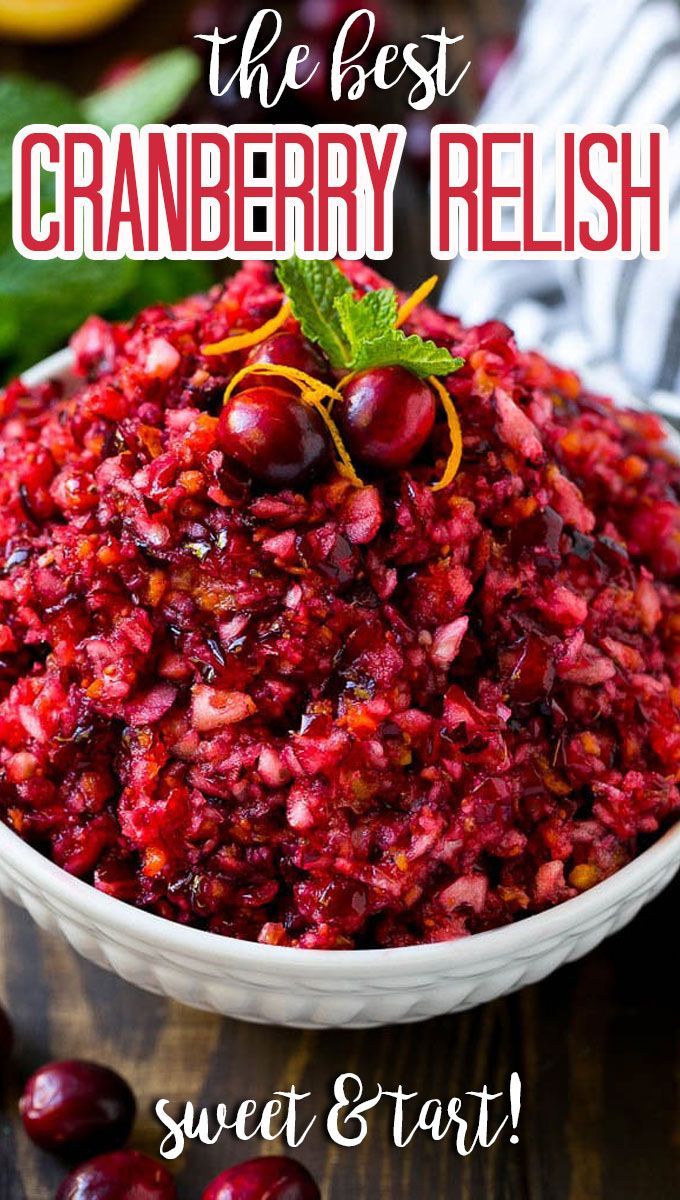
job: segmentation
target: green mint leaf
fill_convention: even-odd
[[[40,123],[59,124],[83,122],[83,112],[75,96],[62,87],[19,75],[0,75],[0,201],[11,195],[12,179],[12,146],[15,135],[26,125]]]
[[[390,288],[377,289],[356,299],[350,282],[334,264],[324,261],[302,260],[296,257],[278,263],[277,275],[305,335],[324,349],[335,369],[357,371],[383,366],[401,366],[421,377],[449,375],[461,367],[464,360],[452,356],[448,350],[416,335],[408,336],[395,327],[398,315],[398,303],[395,291]]]
[[[83,100],[82,105],[86,120],[110,131],[116,124],[130,124],[137,126],[162,122],[173,116],[200,77],[201,67],[199,58],[190,51],[180,47],[159,54],[147,60],[121,81],[99,90]]]
[[[307,338],[321,346],[335,369],[344,369],[350,362],[350,348],[341,328],[335,301],[352,292],[352,284],[333,263],[325,260],[305,260],[295,257],[278,262],[277,277],[287,296],[294,314]]]
[[[400,366],[423,378],[433,375],[438,376],[446,376],[459,369],[465,361],[461,358],[454,358],[448,350],[416,335],[406,336],[401,330],[391,329],[376,338],[366,341],[358,350],[351,364],[351,370],[363,370],[371,367],[388,366]]]
[[[380,289],[366,294],[357,300],[351,293],[345,293],[336,301],[335,305],[343,332],[349,344],[352,358],[356,356],[363,342],[376,338],[393,328],[396,322],[398,309],[396,294],[393,289]]]

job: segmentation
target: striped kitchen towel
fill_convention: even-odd
[[[580,370],[590,387],[616,396],[621,402],[641,401],[670,417],[680,418],[680,2],[672,0],[528,0],[516,50],[498,76],[477,119],[479,123],[535,123],[544,130],[545,229],[551,225],[555,175],[554,136],[556,126],[571,123],[587,126],[662,123],[670,130],[670,234],[667,258],[623,260],[613,258],[547,261],[456,260],[444,290],[443,306],[471,323],[498,316],[514,328],[521,346],[540,348],[556,360]]]

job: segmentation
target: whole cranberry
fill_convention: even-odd
[[[303,372],[315,378],[326,379],[328,375],[327,365],[322,355],[308,340],[298,333],[277,332],[251,349],[246,361],[249,366],[258,364],[279,365],[287,366]],[[261,386],[270,386],[297,395],[297,390],[294,382],[285,378],[263,373],[250,375],[243,380],[242,389],[249,389],[256,385]]]
[[[0,1073],[7,1063],[11,1054],[14,1039],[12,1027],[9,1018],[2,1007],[0,1007]]]
[[[296,396],[272,386],[256,386],[231,396],[224,406],[219,420],[218,439],[225,453],[258,481],[281,487],[297,485],[313,477],[329,459],[329,441],[323,420],[315,410]]]
[[[320,1200],[320,1192],[309,1172],[300,1164],[290,1158],[273,1156],[248,1160],[221,1173],[203,1192],[202,1200]]]
[[[88,1061],[69,1060],[44,1065],[27,1081],[19,1106],[25,1129],[30,1138],[43,1149],[68,1155],[116,1149],[125,1143],[133,1126],[136,1110],[135,1098],[127,1083],[114,1070]]]
[[[176,1200],[177,1194],[173,1179],[166,1169],[155,1160],[137,1151],[129,1150],[103,1155],[81,1165],[71,1172],[59,1187],[55,1200]]]
[[[405,467],[415,458],[431,434],[435,419],[436,407],[434,395],[428,384],[401,366],[370,368],[356,376],[344,390],[344,404],[336,406],[337,421],[350,454],[363,465],[380,471],[395,470]]]

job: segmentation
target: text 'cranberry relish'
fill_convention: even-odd
[[[266,943],[335,949],[437,942],[503,924],[571,897],[619,869],[680,807],[680,594],[680,465],[665,452],[661,423],[584,392],[575,376],[516,348],[508,328],[495,321],[471,330],[422,306],[410,315],[405,328],[466,359],[463,367],[443,380],[462,428],[463,459],[452,483],[437,489],[451,455],[451,425],[414,377],[422,424],[410,431],[413,459],[404,470],[358,455],[362,487],[351,480],[321,415],[276,371],[284,346],[206,353],[227,336],[274,323],[284,297],[269,265],[252,264],[210,295],[147,310],[128,326],[91,318],[72,340],[81,382],[72,396],[58,384],[9,386],[0,401],[0,807],[6,823],[66,869],[111,895],[186,924]],[[319,349],[301,344],[297,321],[285,311],[276,333],[290,335],[291,356],[333,389],[340,379]],[[366,401],[373,446],[394,425],[385,378]],[[289,404],[276,439],[278,477],[257,440],[277,402]],[[265,417],[239,459],[239,426],[253,390]],[[228,429],[221,414],[225,389],[249,360],[258,373],[235,386]],[[354,264],[345,270],[361,293],[384,286],[371,270]],[[341,398],[329,412],[342,428]]]

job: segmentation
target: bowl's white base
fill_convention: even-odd
[[[454,943],[399,950],[331,953],[288,950],[279,955],[273,947],[251,945],[183,928],[127,906],[66,875],[0,825],[0,888],[10,899],[24,906],[43,929],[64,935],[78,953],[140,987],[195,1007],[248,1021],[306,1028],[341,1027],[357,1028],[416,1021],[473,1007],[542,979],[563,964],[583,956],[626,923],[671,880],[680,865],[680,825],[623,871],[587,894],[546,913],[507,928]]]

